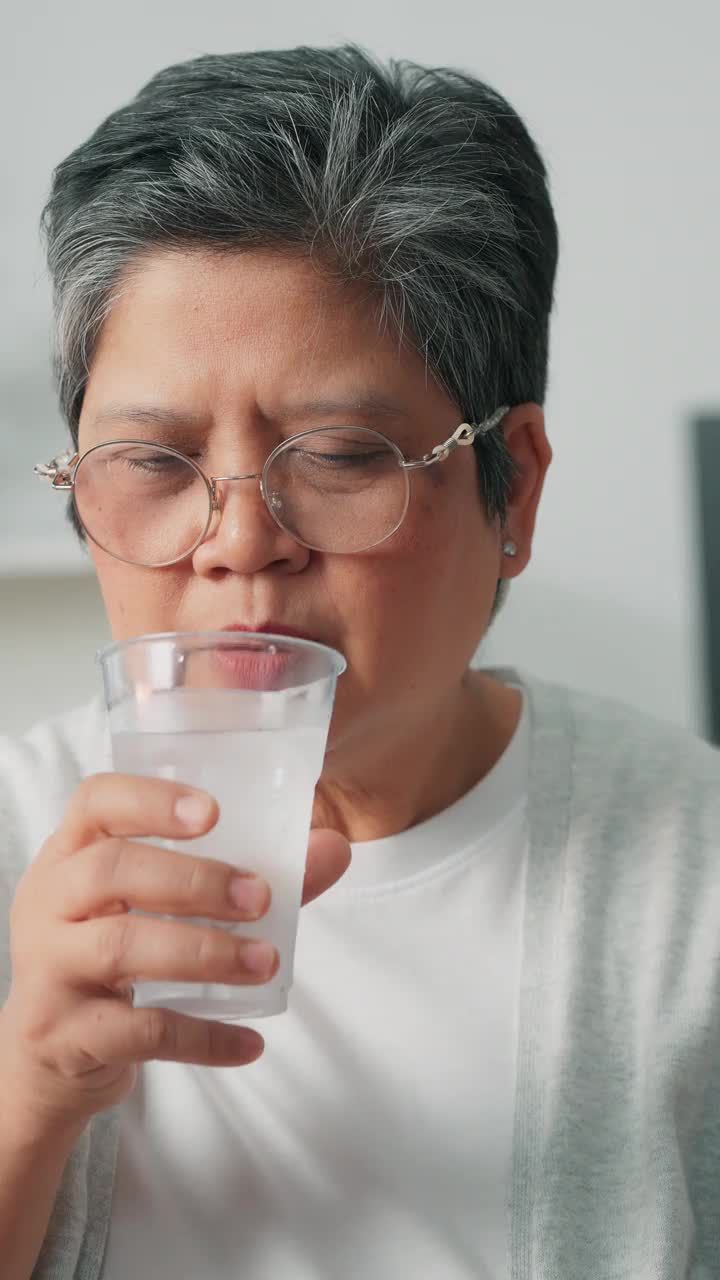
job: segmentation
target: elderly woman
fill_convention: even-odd
[[[227,849],[227,864],[157,847],[210,829],[218,817],[214,799],[170,782],[111,773],[104,711],[96,700],[1,747],[3,985],[0,1018],[0,1249],[3,1279],[402,1280],[663,1278],[720,1276],[720,946],[717,851],[720,834],[720,763],[710,746],[616,704],[545,683],[523,671],[469,667],[512,579],[526,567],[550,453],[543,416],[557,236],[542,160],[520,119],[500,95],[467,75],[376,63],[354,48],[206,56],[161,72],[58,167],[44,218],[56,302],[58,387],[73,446],[45,472],[73,489],[72,517],[92,556],[114,637],[237,626],[302,633],[346,655],[311,828],[296,975],[289,1011],[257,1030],[131,1004],[134,979],[218,980],[217,928],[129,913],[133,909],[235,922],[263,919],[270,893],[253,872],[253,849]],[[116,440],[137,441],[141,460],[172,448],[173,465],[216,478],[207,520],[176,510],[159,528],[111,463]],[[304,432],[332,430],[344,441],[361,428],[383,462],[345,503],[309,503],[301,458],[321,437],[282,447]],[[263,983],[276,971],[277,954],[237,934],[226,983]],[[258,481],[275,449],[285,461],[276,503]]]

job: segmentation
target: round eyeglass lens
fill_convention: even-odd
[[[348,553],[366,550],[382,542],[398,528],[406,513],[409,497],[409,482],[400,451],[382,435],[366,428],[342,427],[321,429],[303,434],[281,446],[270,456],[263,472],[263,482],[267,500],[276,521],[294,537],[311,548],[336,553]]]
[[[124,561],[154,567],[172,563],[190,553],[205,536],[211,517],[211,498],[208,486],[202,474],[188,458],[165,446],[127,441],[96,446],[83,456],[75,472],[73,496],[78,515],[89,537],[105,551]]]

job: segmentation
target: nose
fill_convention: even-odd
[[[205,539],[193,554],[193,564],[196,574],[219,577],[223,572],[247,575],[282,566],[286,572],[299,572],[306,564],[311,553],[275,522],[266,505],[260,485],[261,473],[248,474],[211,477],[213,519]]]

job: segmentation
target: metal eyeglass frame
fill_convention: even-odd
[[[41,479],[50,481],[53,491],[68,491],[74,489],[75,477],[80,464],[87,455],[108,445],[119,444],[145,445],[179,456],[196,470],[207,488],[209,499],[209,516],[202,533],[191,548],[169,561],[144,567],[162,567],[179,562],[194,553],[206,538],[215,512],[221,510],[217,486],[221,482],[251,479],[258,479],[264,504],[277,525],[297,542],[316,550],[285,526],[273,506],[272,496],[268,495],[265,478],[276,456],[298,440],[327,431],[338,431],[340,427],[314,428],[289,437],[274,448],[266,460],[261,472],[236,475],[208,476],[194,460],[172,447],[138,439],[120,439],[105,441],[86,450],[81,454],[76,450],[67,450],[46,464],[38,462],[32,470]],[[457,448],[472,445],[476,437],[485,435],[499,424],[509,411],[509,406],[502,406],[478,424],[461,423],[450,437],[417,460],[407,460],[397,445],[381,432],[374,429],[353,427],[357,431],[365,431],[384,440],[397,457],[400,468],[407,472],[424,469],[447,459]],[[402,517],[394,529],[373,545],[378,545],[394,534],[403,522],[409,505],[409,487],[408,497]],[[84,529],[93,542],[97,542],[91,532]],[[140,562],[126,561],[135,565]]]

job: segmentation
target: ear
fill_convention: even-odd
[[[544,410],[533,402],[512,407],[503,421],[502,427],[508,449],[519,471],[513,482],[507,509],[506,524],[500,532],[498,549],[500,561],[499,578],[514,578],[523,572],[530,560],[537,512],[548,468],[552,460],[552,450],[546,436]],[[504,554],[502,549],[506,540],[511,540],[517,548],[517,555],[511,558]]]

